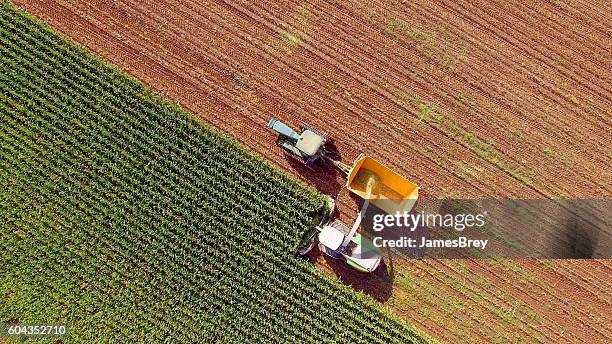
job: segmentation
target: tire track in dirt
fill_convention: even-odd
[[[604,141],[604,142],[608,143],[610,141],[608,140]],[[606,131],[606,133],[607,133],[607,132]],[[601,146],[600,145],[600,147],[601,147]]]
[[[533,190],[538,190],[537,186],[536,188],[532,183],[523,183],[535,189]],[[396,105],[400,105],[401,104],[397,104],[397,101],[390,96],[389,95],[386,91],[385,94],[388,98],[393,100],[396,102]],[[501,171],[505,173],[514,178],[514,175],[503,169]],[[435,128],[441,133],[445,135],[447,134],[445,133],[438,128]],[[305,47],[309,46],[308,45],[306,42],[302,45]],[[317,50],[311,50],[309,51],[316,52],[317,52]],[[379,89],[375,89],[379,92],[381,92],[381,90]],[[360,79],[359,81],[363,82],[364,81]],[[538,191],[542,192],[541,189]],[[307,35],[303,35],[306,37],[307,37]]]
[[[489,303],[498,308],[503,307],[511,308],[517,306],[517,299],[524,303],[521,307],[529,307],[533,311],[548,315],[542,324],[536,326],[526,323],[521,318],[520,321],[528,325],[535,330],[542,328],[555,332],[554,335],[559,336],[558,330],[575,327],[575,317],[578,313],[579,326],[582,333],[588,328],[592,333],[585,334],[581,341],[598,338],[609,337],[609,330],[600,331],[596,326],[589,323],[594,315],[583,311],[582,308],[589,309],[583,302],[579,302],[581,308],[574,306],[574,302],[564,301],[555,295],[555,289],[551,295],[547,285],[542,285],[536,276],[531,276],[532,270],[528,270],[531,279],[517,284],[517,279],[521,279],[520,273],[512,271],[504,271],[503,278],[498,272],[498,268],[492,270],[490,264],[485,261],[472,261],[465,261],[466,266],[474,276],[487,281],[492,281],[494,286],[510,292],[507,297],[500,299],[505,305],[498,305],[494,298],[501,297],[494,292],[487,298]],[[455,261],[433,261],[425,260],[432,266],[441,265],[446,272],[444,276],[455,274],[474,288],[478,289],[482,288],[482,291],[475,290],[469,291],[479,296],[491,293],[491,287],[480,285],[457,270],[454,266]],[[582,298],[581,301],[589,300],[585,303],[592,309],[601,303],[590,298]],[[552,316],[551,309],[557,311],[560,307],[563,311],[563,315]],[[538,294],[549,297],[548,303],[543,304],[541,298],[533,295]],[[603,302],[610,303],[608,299]],[[557,266],[563,266],[563,262]],[[602,308],[597,308],[601,312]],[[528,292],[525,287],[529,288]]]
[[[557,46],[563,48],[562,56],[567,56],[572,58],[576,56],[574,53],[580,54],[580,61],[593,67],[595,67],[596,71],[584,68],[580,65],[567,67],[583,70],[589,73],[594,77],[602,77],[602,74],[608,74],[606,66],[610,64],[606,56],[609,52],[606,47],[599,45],[603,42],[595,40],[593,35],[582,35],[569,29],[577,24],[574,19],[568,16],[563,16],[564,24],[560,23],[550,12],[547,4],[543,2],[539,4],[538,8],[534,8],[532,3],[517,3],[513,6],[508,6],[508,3],[495,1],[498,7],[502,8],[506,11],[521,19],[525,27],[533,26],[535,28],[534,33],[542,35],[547,39],[555,39],[554,43],[558,42]],[[580,41],[579,45],[573,44]],[[600,87],[607,86],[602,84]]]
[[[588,285],[594,285],[593,291],[599,295],[602,299],[612,300],[612,275],[612,270],[608,269],[603,265],[599,264],[603,261],[598,259],[596,263],[590,264],[588,268],[585,269],[581,260],[567,260],[559,269],[564,271],[583,280]],[[603,279],[600,276],[610,276],[611,278]]]
[[[475,312],[476,308],[481,308],[485,310],[489,320],[484,322],[483,327],[489,327],[489,335],[496,332],[495,327],[502,325],[506,331],[506,340],[533,340],[539,335],[546,337],[550,340],[554,340],[554,333],[539,331],[531,324],[520,317],[518,321],[520,325],[513,324],[511,327],[503,323],[504,319],[499,314],[499,309],[509,308],[512,306],[510,302],[499,297],[493,293],[488,289],[483,288],[472,281],[468,281],[464,275],[455,270],[451,263],[444,260],[431,260],[427,259],[422,261],[427,267],[422,268],[432,274],[434,270],[436,276],[439,280],[437,283],[451,287],[460,298],[469,300],[474,303],[470,308],[470,312]],[[490,342],[493,338],[487,338]],[[438,278],[437,274],[443,276]]]
[[[540,314],[546,314],[547,319],[555,319],[552,324],[546,324],[551,329],[561,330],[579,338],[581,343],[589,340],[605,343],[604,338],[610,338],[610,329],[599,330],[600,324],[595,324],[595,319],[584,304],[597,305],[600,304],[581,294],[578,298],[581,302],[575,304],[556,295],[566,290],[565,286],[547,284],[542,286],[542,281],[552,276],[543,274],[539,270],[529,267],[527,271],[533,274],[533,278],[527,286],[519,285],[505,270],[502,275],[498,269],[492,269],[490,264],[474,260],[470,266],[474,268],[474,274],[486,274],[491,281],[517,299],[522,301],[531,306]],[[525,262],[521,261],[520,265],[525,267]],[[554,325],[558,322],[561,326]]]
[[[576,274],[571,270],[565,270],[566,266],[573,263],[572,261],[559,261],[554,263],[542,261],[523,261],[521,264],[540,277],[539,287],[542,291],[543,296],[551,295],[563,301],[563,305],[553,310],[556,312],[564,312],[570,315],[576,316],[576,310],[580,310],[579,315],[575,320],[579,320],[578,326],[582,332],[586,328],[591,327],[599,332],[601,336],[590,338],[600,338],[597,342],[607,343],[612,339],[612,321],[611,316],[608,310],[612,301],[609,297],[600,297],[595,294],[596,300],[592,298],[593,293],[585,290],[581,285],[576,283],[574,276]],[[611,277],[603,275],[599,278]],[[588,337],[583,340],[588,341]],[[605,342],[602,338],[606,338]]]
[[[450,276],[457,281],[451,283],[460,284],[456,287],[464,290],[464,293],[481,298],[483,299],[476,303],[487,305],[487,309],[491,314],[495,314],[496,318],[491,324],[504,324],[501,326],[508,326],[509,321],[505,316],[507,312],[515,307],[517,300],[500,294],[502,290],[494,290],[500,286],[497,284],[482,285],[478,283],[488,282],[496,277],[485,271],[479,271],[477,279],[467,279],[464,272],[458,271],[456,261],[452,260],[426,260],[428,265],[444,274],[444,276]],[[548,339],[548,342],[559,340],[558,334],[553,331],[545,331],[540,328],[542,324],[536,325],[521,316],[517,316],[519,324],[514,324],[507,329],[514,329],[518,328],[524,334],[520,339],[529,341],[535,339],[540,335]],[[555,319],[550,317],[545,320],[549,330],[559,325]],[[465,269],[473,269],[472,265],[469,260],[464,263],[460,262],[458,264],[465,265]],[[524,307],[529,307],[529,311],[534,312],[533,306],[529,303],[525,302]],[[514,331],[511,338],[516,340],[515,335],[516,331]],[[537,342],[543,342],[541,338],[537,338]]]
[[[550,32],[549,27],[541,27],[537,21],[530,21],[524,18],[526,12],[522,11],[517,14],[512,13],[517,7],[506,4],[500,9],[482,4],[477,7],[473,6],[465,7],[466,13],[475,14],[475,21],[489,22],[493,21],[506,30],[489,30],[495,37],[516,48],[516,55],[520,56],[520,51],[525,51],[527,57],[532,57],[547,69],[553,72],[550,76],[555,76],[559,73],[561,80],[568,80],[577,87],[570,89],[564,86],[565,82],[555,83],[552,78],[549,84],[552,91],[557,93],[564,102],[570,102],[579,107],[584,111],[588,111],[590,106],[597,106],[597,103],[585,104],[573,100],[575,91],[581,91],[586,90],[590,91],[587,95],[576,93],[584,99],[590,99],[594,96],[606,103],[597,110],[608,113],[610,100],[606,97],[610,94],[609,84],[605,80],[609,79],[608,69],[602,69],[597,65],[591,64],[589,60],[584,59],[577,61],[575,54],[564,54],[568,47],[557,43],[557,39],[545,35]],[[610,124],[609,118],[601,117],[605,124]],[[504,23],[509,19],[513,22],[511,26]],[[550,79],[547,75],[540,75],[541,79]],[[546,42],[546,44],[538,45],[539,42]],[[476,7],[481,11],[475,11]],[[592,87],[598,87],[597,91]],[[590,120],[582,116],[580,118]],[[592,124],[598,125],[597,121]],[[593,56],[591,51],[589,57]],[[540,27],[538,30],[533,27]]]
[[[549,159],[544,159],[540,158],[539,161],[545,161]],[[558,140],[557,142],[559,142]],[[600,145],[599,147],[601,147]],[[541,152],[540,153],[541,155]]]
[[[584,24],[583,29],[589,29],[594,28],[602,34],[610,38],[612,37],[612,30],[609,25],[606,27],[601,24],[612,23],[612,19],[607,11],[603,11],[600,9],[605,8],[606,3],[598,4],[594,7],[589,2],[579,1],[568,1],[557,1],[553,0],[547,2],[553,2],[555,7],[564,10],[573,14],[578,14],[581,20]],[[592,32],[589,32],[584,34],[587,36]],[[578,4],[578,6],[574,5],[573,4]],[[608,14],[608,16],[604,15]]]
[[[431,21],[440,21],[440,19],[443,23],[447,23],[450,25],[455,25],[452,20],[448,18],[455,19],[456,22],[456,17],[449,17],[447,13],[442,20],[440,16],[444,12],[439,10],[437,11],[431,11],[435,13],[418,12],[419,10],[418,8],[414,8],[415,12],[419,15],[419,17],[427,18],[427,19],[431,18],[430,22]],[[397,16],[401,16],[389,9],[385,8],[385,13],[389,12]],[[463,37],[454,37],[452,38],[463,39]],[[513,63],[514,66],[520,67],[520,65],[516,65],[516,63]],[[474,46],[478,45],[474,43],[476,42],[472,42]],[[487,52],[487,50],[482,50],[483,52]],[[500,60],[503,56],[499,56]],[[465,31],[465,26],[464,29]],[[477,62],[479,61],[474,61]]]
[[[545,161],[548,159],[540,159],[540,161]],[[597,146],[600,148],[603,146],[601,145]],[[604,184],[602,185],[606,185],[608,184]],[[557,142],[559,142],[558,140]],[[552,133],[551,132],[551,134],[552,134]],[[608,141],[609,141],[609,140],[608,139]],[[607,141],[606,140],[606,142],[607,142]],[[604,144],[604,146],[605,146],[605,145]],[[592,172],[592,169],[591,170]],[[592,177],[592,174],[591,175]],[[609,178],[608,177],[608,179],[609,179]]]
[[[605,288],[600,288],[595,281],[590,280],[590,277],[585,277],[582,273],[583,271],[571,269],[571,261],[564,262],[553,267],[540,262],[539,268],[544,269],[548,269],[547,273],[553,273],[569,281],[564,285],[574,285],[576,288],[592,295],[592,298],[598,299],[604,303],[611,303],[612,299],[612,295],[609,289]]]
[[[443,8],[433,9],[427,13],[419,7],[411,8],[415,12],[413,13],[436,25],[444,25],[446,29],[453,27],[456,31],[453,34],[452,39],[462,41],[483,53],[482,58],[492,53],[497,53],[496,47],[503,48],[499,40],[486,40],[487,35],[481,35],[481,41],[475,41],[473,32],[478,29],[472,26],[465,25],[468,21],[462,20],[456,15],[454,16],[448,13],[456,13],[451,10],[445,12]],[[526,73],[531,72],[526,69],[524,65],[519,64],[514,60],[505,61],[505,56],[501,55],[491,56],[510,69],[515,68],[520,69]],[[381,7],[383,13],[389,13],[398,18],[409,17],[406,12],[397,12],[393,9],[386,7]],[[469,63],[476,63],[479,69],[494,73],[496,69],[486,68],[486,65],[478,64],[479,60],[473,60]],[[463,73],[469,73],[472,69],[460,71]],[[520,87],[521,83],[513,86]],[[366,10],[361,8],[362,12]],[[570,111],[569,115],[573,115]]]
[[[339,35],[342,36],[347,36],[347,35]],[[573,178],[569,178],[567,179],[571,179]],[[269,8],[269,7],[270,6],[266,7]],[[363,45],[360,46],[363,47]],[[348,35],[348,37],[349,36],[351,35]],[[549,165],[548,167],[550,167]],[[473,124],[472,123],[472,125],[473,125]],[[511,146],[511,145],[510,144],[510,146]],[[541,152],[540,151],[540,153],[541,153]]]
[[[560,97],[561,103],[568,103],[568,96],[564,94],[558,92],[556,85],[564,84],[562,83],[556,83],[555,86],[548,87]],[[569,110],[575,110],[575,106],[582,103],[575,101],[574,102],[572,98],[572,104],[567,106],[566,111],[567,109],[570,116],[573,113]],[[459,12],[460,15],[476,25],[478,25],[482,28],[484,24],[478,24],[478,22],[470,17]],[[499,36],[498,31],[491,29],[486,30],[493,34],[497,38],[503,40],[508,36]],[[511,43],[511,46],[516,46],[516,56],[520,56],[523,55],[519,52],[522,50],[519,45],[520,45],[520,40],[519,43]],[[533,80],[540,82],[544,80],[544,78],[538,76]],[[547,64],[548,69],[554,72],[555,70],[551,64]],[[607,103],[608,103],[610,99],[604,97],[599,98]],[[609,107],[605,106],[600,109],[602,111],[607,111]],[[538,65],[534,65],[531,70],[538,70]],[[589,117],[583,117],[585,116],[579,118],[584,121],[589,119]],[[605,122],[607,119],[605,115],[603,118]],[[593,122],[596,124],[603,125],[598,122]],[[477,19],[481,19],[481,17],[477,17]],[[528,44],[523,46],[528,47]],[[467,11],[468,14],[472,12]],[[525,56],[531,56],[530,54]],[[584,85],[583,83],[580,85]],[[574,112],[578,111],[573,111]]]
[[[533,14],[542,16],[542,11],[534,11],[525,4],[518,4],[511,6],[507,3],[495,2],[485,3],[481,1],[478,5],[486,15],[500,22],[504,18],[512,19],[512,27],[505,23],[508,34],[514,33],[519,42],[531,47],[541,54],[541,58],[552,64],[561,62],[561,66],[568,71],[567,76],[570,77],[575,75],[583,80],[575,80],[592,92],[601,92],[602,97],[608,95],[611,91],[609,83],[594,83],[593,80],[609,79],[609,69],[605,67],[609,65],[609,61],[605,61],[608,51],[601,45],[602,41],[593,41],[593,37],[585,36],[563,42],[565,35],[553,26],[544,24],[539,18],[535,18]],[[547,42],[541,46],[535,46],[540,42]],[[578,40],[579,44],[575,44]]]
[[[594,261],[594,263],[588,265],[588,268],[585,268],[585,264],[581,260],[573,261],[566,264],[572,265],[571,271],[576,271],[576,273],[583,273],[589,276],[593,280],[597,282],[603,286],[598,289],[607,290],[608,292],[612,291],[612,273],[612,269],[604,263],[610,262],[607,260],[599,259]],[[601,278],[601,276],[610,276],[611,278]]]
[[[452,312],[445,308],[441,310],[438,300],[426,299],[419,299],[419,303],[418,308],[407,308],[386,304],[384,306],[402,317],[418,325],[429,334],[436,334],[437,339],[450,341],[456,338],[449,334],[449,331],[439,331],[447,327],[449,319],[453,319],[454,322],[463,324],[467,321],[474,321],[469,314],[457,312]],[[330,273],[341,276],[360,274],[349,268],[338,266],[338,263],[325,259],[319,255],[314,262],[325,269]],[[486,323],[482,320],[475,319],[479,326],[473,326],[473,330],[470,333],[470,340],[475,341],[486,341],[490,334],[485,331]],[[427,288],[429,283],[435,283],[439,278],[422,268],[417,267],[420,278],[413,282],[419,287]],[[418,309],[435,309],[440,313],[444,314],[440,316],[423,317]],[[441,297],[446,295],[442,291],[447,289],[454,294],[457,291],[442,286],[438,291]],[[358,290],[363,290],[360,285],[351,279],[348,283]],[[394,294],[405,292],[405,290],[394,290]],[[407,272],[405,269],[397,273],[401,275]],[[356,279],[362,276],[355,276]],[[383,278],[382,283],[386,283]],[[371,281],[371,283],[376,283],[376,281]]]
[[[564,69],[557,69],[565,76],[580,84],[591,91],[596,93],[602,99],[606,99],[610,91],[603,86],[595,85],[591,82],[586,77],[582,77],[580,73],[572,73],[564,70],[573,64],[565,58],[552,49],[546,52],[542,52],[542,48],[538,46],[531,36],[527,36],[520,31],[516,30],[504,23],[500,19],[496,19],[492,14],[485,11],[485,8],[464,2],[459,3],[450,3],[443,5],[452,10],[465,19],[470,21],[489,33],[494,37],[508,44],[518,51],[522,50],[537,61],[549,67],[555,62],[549,55],[562,59],[565,64],[557,64]],[[492,22],[497,25],[486,26],[481,22],[488,23]],[[506,31],[514,31],[514,36]],[[592,72],[588,72],[593,76],[598,76]],[[590,88],[597,86],[598,89]],[[529,32],[536,36],[538,34]],[[505,27],[507,30],[500,29]],[[525,41],[531,41],[530,44]],[[574,79],[575,78],[580,78],[580,80]]]
[[[600,148],[601,148],[601,145],[597,146],[594,146],[593,149]],[[472,129],[473,127],[474,129],[474,123],[470,123]],[[504,146],[503,148],[504,145],[499,145],[502,146],[499,150],[503,150]],[[546,140],[544,140],[540,140],[536,141],[541,143],[542,142]],[[550,170],[550,164],[551,163],[547,164],[547,166]],[[540,152],[535,151],[537,152],[534,153],[538,153],[542,154],[541,150]],[[582,142],[578,144],[583,146]],[[513,145],[506,145],[511,147]],[[543,161],[541,158],[539,161]],[[544,161],[546,160],[548,159],[544,159]],[[573,178],[569,178],[567,179],[571,179]],[[590,151],[591,150],[587,151],[590,152]],[[528,164],[531,165],[533,164]],[[361,46],[363,46],[362,44]],[[514,143],[516,143],[515,141]],[[597,157],[596,155],[595,157]],[[596,180],[595,182],[597,182]]]
[[[503,342],[518,342],[522,339],[528,342],[546,342],[557,341],[563,338],[558,333],[560,327],[559,323],[549,317],[539,320],[532,318],[534,310],[540,303],[524,297],[517,299],[511,294],[504,292],[510,286],[505,283],[495,283],[499,279],[487,271],[475,271],[471,264],[467,264],[471,275],[467,271],[459,272],[456,267],[457,260],[424,260],[413,262],[399,262],[400,266],[408,265],[410,270],[415,271],[415,280],[426,285],[444,286],[444,291],[439,294],[438,312],[444,313],[444,316],[453,317],[453,312],[446,307],[450,301],[441,301],[451,297],[458,297],[468,303],[470,318],[479,324],[468,324],[466,319],[460,320],[456,323],[463,327],[478,328],[484,342],[491,342],[494,336],[499,340],[499,335],[505,336]],[[395,312],[407,312],[405,308],[396,308]],[[401,274],[406,270],[405,266],[396,273]],[[516,315],[517,302],[522,302]],[[424,296],[418,296],[418,303],[422,302]],[[444,327],[448,330],[449,326],[455,326],[450,323]],[[478,282],[473,279],[476,275]],[[562,319],[563,322],[571,321]],[[542,337],[549,340],[543,341]],[[511,273],[509,278],[513,278]]]

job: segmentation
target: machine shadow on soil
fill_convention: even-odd
[[[310,263],[315,264],[319,259],[322,256],[326,264],[340,280],[344,284],[349,286],[370,296],[379,302],[384,303],[392,296],[393,276],[393,264],[392,259],[385,257],[374,272],[369,273],[357,271],[341,261],[327,256],[321,253],[316,246],[306,257]]]
[[[338,180],[338,172],[334,167],[321,161],[316,162],[318,168],[313,168],[305,164],[298,158],[290,154],[285,152],[285,157],[289,164],[293,168],[313,186],[322,193],[328,195],[335,200],[343,187],[343,185]],[[325,145],[325,147],[333,158],[340,161],[341,157],[332,139],[328,139]]]

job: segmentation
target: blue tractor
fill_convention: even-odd
[[[326,137],[320,133],[312,129],[302,126],[300,134],[282,122],[276,119],[271,119],[268,124],[268,128],[279,134],[277,143],[290,154],[301,159],[308,167],[312,167],[318,160],[329,160],[336,165],[336,162],[328,158],[326,148],[325,150]]]

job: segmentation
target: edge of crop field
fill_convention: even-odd
[[[389,311],[378,303],[370,296],[361,291],[357,291],[352,287],[341,282],[339,277],[336,275],[332,275],[314,267],[309,262],[303,262],[310,266],[316,275],[331,282],[344,292],[350,293],[358,300],[364,303],[364,305],[372,309],[376,309],[382,312],[391,320],[403,324],[407,329],[411,331],[426,343],[439,344],[440,342],[413,324],[399,317],[394,313]]]
[[[320,198],[322,203],[324,195],[314,188],[295,178],[283,169],[275,165],[257,153],[240,144],[235,138],[205,122],[176,103],[164,97],[129,74],[114,64],[98,56],[63,34],[55,30],[42,20],[36,17],[14,4],[9,0],[0,0],[0,5],[18,13],[31,21],[38,28],[58,40],[58,42],[70,48],[108,73],[111,77],[121,79],[134,89],[142,91],[144,96],[149,97],[161,106],[171,108],[178,119],[182,119],[195,126],[202,126],[213,135],[217,135],[226,144],[231,146],[252,161],[271,171],[275,175],[288,184],[303,191],[305,197]],[[429,335],[417,327],[384,308],[371,297],[341,282],[338,276],[332,275],[314,267],[311,263],[301,261],[297,264],[303,264],[317,276],[335,286],[340,291],[354,298],[365,306],[365,310],[372,310],[382,313],[388,320],[401,324],[415,335],[415,340],[424,343],[439,343]]]

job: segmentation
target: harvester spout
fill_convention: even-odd
[[[380,185],[381,181],[379,176],[375,173],[367,169],[363,169],[362,172],[363,178],[361,182],[364,186],[365,191],[364,202],[361,208],[357,218],[351,230],[342,242],[341,247],[345,247],[348,246],[351,240],[357,231],[365,214],[370,202],[370,199],[377,197],[380,189]]]

